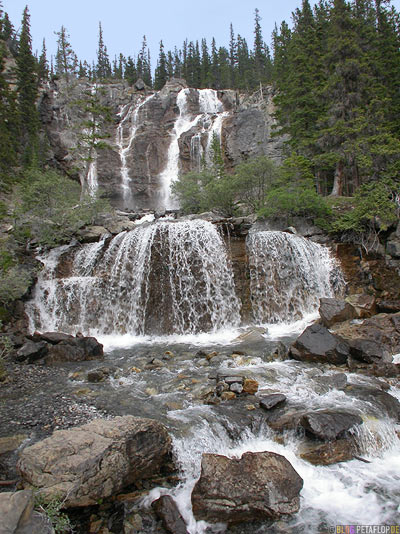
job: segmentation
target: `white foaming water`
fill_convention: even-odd
[[[304,238],[283,232],[275,231],[254,231],[249,234],[246,242],[249,256],[250,285],[254,319],[258,323],[274,323],[291,322],[302,319],[307,315],[318,311],[320,297],[332,297],[343,284],[340,271],[335,261],[327,248]]]
[[[213,333],[238,326],[240,319],[240,304],[235,294],[233,278],[223,241],[214,226],[209,222],[197,220],[172,223],[161,221],[151,224],[142,224],[130,232],[123,232],[114,237],[109,244],[106,237],[99,243],[84,245],[74,254],[72,265],[66,275],[57,273],[57,261],[63,252],[52,251],[43,261],[45,265],[37,283],[33,300],[28,307],[32,329],[56,330],[74,333],[80,331],[97,335],[111,335],[144,336],[151,334],[194,334],[204,331]]]
[[[286,437],[284,444],[277,443],[273,432],[264,425],[255,433],[245,430],[238,441],[231,439],[224,425],[216,421],[210,421],[210,413],[205,409],[202,420],[193,427],[189,436],[178,437],[174,439],[174,448],[183,481],[175,489],[156,488],[145,498],[143,504],[147,506],[161,495],[168,494],[173,496],[181,513],[185,520],[190,534],[205,534],[208,525],[203,521],[197,522],[193,516],[190,497],[194,486],[200,474],[201,457],[204,452],[220,454],[230,457],[239,457],[246,452],[259,452],[270,451],[284,456],[304,480],[304,484],[301,494],[301,507],[299,513],[292,517],[288,525],[296,532],[319,532],[322,527],[334,526],[338,524],[361,524],[365,525],[394,523],[398,517],[397,510],[400,491],[400,441],[395,433],[395,427],[390,423],[380,430],[390,433],[392,437],[380,450],[378,454],[372,449],[368,464],[357,460],[328,466],[315,466],[299,458],[300,440],[294,435]]]
[[[127,163],[127,158],[142,120],[141,111],[145,109],[147,102],[153,98],[155,94],[153,94],[135,104],[122,107],[120,112],[118,115],[122,118],[117,128],[116,135],[116,143],[119,149],[119,153],[121,162],[121,183],[123,194],[123,199],[127,202],[132,200],[132,193],[130,185],[131,179],[129,175],[129,169]],[[129,132],[127,138],[125,138],[124,132],[127,127]]]
[[[97,156],[95,152],[94,153],[93,160],[90,162],[87,176],[87,180],[88,192],[90,196],[94,197],[96,194],[98,190],[98,184],[97,161]]]

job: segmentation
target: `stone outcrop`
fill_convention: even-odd
[[[177,100],[179,92],[184,88],[186,93],[185,113],[188,129],[182,133],[179,139],[179,162],[181,173],[199,169],[200,161],[209,148],[211,131],[217,118],[221,123],[222,150],[228,168],[246,158],[265,154],[277,160],[281,158],[283,141],[282,137],[272,137],[273,115],[274,110],[272,88],[252,100],[240,96],[230,89],[213,93],[220,105],[217,110],[212,101],[207,103],[207,95],[196,89],[188,88],[185,80],[171,78],[160,91],[154,92],[139,81],[131,88],[124,82],[97,84],[96,88],[87,80],[78,80],[73,84],[60,80],[50,82],[40,97],[40,115],[50,142],[52,163],[76,179],[85,182],[86,177],[85,162],[76,150],[80,133],[88,117],[76,103],[95,93],[99,103],[110,110],[111,120],[101,125],[101,135],[107,136],[107,146],[96,151],[96,171],[98,185],[107,195],[113,205],[123,209],[157,208],[162,194],[160,175],[165,170],[175,122],[181,116]],[[122,179],[122,149],[129,178],[129,192],[124,185]]]
[[[23,450],[18,465],[25,487],[37,487],[45,500],[56,496],[63,501],[65,507],[79,507],[97,504],[99,500],[109,497],[130,484],[160,472],[169,463],[171,450],[171,440],[164,426],[154,420],[125,416],[109,420],[97,419],[85,425],[67,430],[56,431],[52,436]]]
[[[303,485],[303,480],[284,457],[278,454],[270,452],[253,453],[247,452],[240,459],[230,458],[214,454],[203,454],[201,468],[201,475],[192,492],[192,500],[193,512],[196,518],[214,522],[236,523],[260,519],[277,519],[283,515],[296,513],[299,509],[299,495]]]

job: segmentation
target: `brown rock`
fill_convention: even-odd
[[[164,495],[152,503],[152,507],[155,511],[157,515],[161,520],[163,526],[168,533],[173,534],[187,534],[186,525],[183,518],[180,513],[173,498],[168,495]]]
[[[303,459],[314,465],[329,465],[340,462],[348,461],[354,458],[356,454],[356,449],[354,443],[349,439],[340,439],[340,440],[324,443],[319,445],[309,446],[300,455]]]
[[[357,317],[357,313],[354,307],[346,301],[332,298],[321,298],[319,311],[323,324],[328,328],[334,324],[348,320],[350,320]]]
[[[240,459],[233,459],[214,454],[203,454],[201,469],[201,475],[192,492],[192,498],[193,512],[196,518],[214,522],[236,523],[258,519],[269,518],[276,519],[283,515],[296,513],[299,509],[299,494],[304,482],[284,456],[270,452],[252,453],[244,453]]]
[[[255,394],[258,390],[259,385],[258,383],[255,379],[245,378],[243,384],[243,392],[250,394]]]

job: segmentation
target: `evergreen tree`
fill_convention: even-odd
[[[11,90],[4,74],[4,61],[6,53],[4,44],[0,39],[0,191],[4,192],[6,185],[9,180],[12,168],[16,163],[16,147],[17,133],[15,129],[16,123],[15,118],[16,110],[14,94]],[[4,19],[0,21],[0,33],[3,33],[3,29]]]
[[[18,54],[16,59],[17,69],[17,81],[18,111],[20,127],[20,132],[21,144],[23,155],[23,161],[25,165],[30,165],[37,162],[38,154],[38,144],[39,116],[37,108],[37,102],[38,90],[36,61],[32,53],[32,46],[30,30],[30,18],[28,7],[26,7],[23,14],[21,29],[18,46]]]
[[[158,61],[157,66],[155,71],[154,88],[157,90],[161,89],[165,84],[168,78],[167,61],[162,40],[160,42],[160,48]]]
[[[77,68],[78,62],[77,57],[71,46],[69,39],[70,37],[66,30],[66,29],[63,25],[59,32],[55,32],[58,37],[57,42],[57,51],[56,56],[55,71],[58,76],[64,76],[68,82],[75,73]]]
[[[38,61],[38,80],[39,84],[43,82],[43,81],[47,81],[49,77],[49,68],[47,58],[47,53],[46,46],[44,38],[43,40],[42,51]]]
[[[206,39],[203,38],[201,42],[201,88],[205,88],[209,87],[210,83],[210,58]]]
[[[237,44],[234,32],[232,22],[230,25],[230,32],[229,55],[230,77],[230,87],[235,89],[236,85],[236,77],[237,55]]]
[[[133,85],[136,81],[138,78],[138,73],[136,69],[134,59],[130,56],[129,55],[126,61],[124,73],[124,77],[127,81],[129,85]]]
[[[104,43],[101,22],[99,22],[99,38],[98,43],[97,58],[96,75],[100,80],[106,79],[111,77],[111,66],[107,50],[107,48]]]

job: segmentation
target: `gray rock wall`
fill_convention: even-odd
[[[212,111],[212,107],[205,112],[204,94],[195,89],[187,89],[185,80],[175,79],[168,82],[161,91],[155,92],[144,87],[140,90],[123,82],[94,85],[83,79],[68,85],[62,80],[49,83],[42,93],[39,104],[42,123],[46,129],[50,145],[49,162],[85,185],[88,164],[84,159],[84,150],[79,145],[86,122],[92,118],[81,103],[87,92],[96,91],[99,105],[109,107],[111,120],[99,125],[99,132],[108,146],[96,149],[97,184],[106,194],[115,207],[126,210],[145,209],[155,209],[163,207],[163,187],[161,175],[168,165],[168,152],[174,137],[174,126],[182,113],[177,102],[179,91],[186,89],[185,111],[188,127],[179,137],[179,171],[184,172],[199,169],[201,157],[206,156],[213,130],[218,132],[217,122],[219,118],[222,147],[227,169],[232,170],[241,160],[264,154],[276,160],[281,160],[283,139],[272,137],[274,120],[273,111],[272,92],[268,91],[254,98],[244,97],[231,90],[214,92],[219,108],[218,112]],[[122,176],[125,167],[128,177],[124,184]]]

